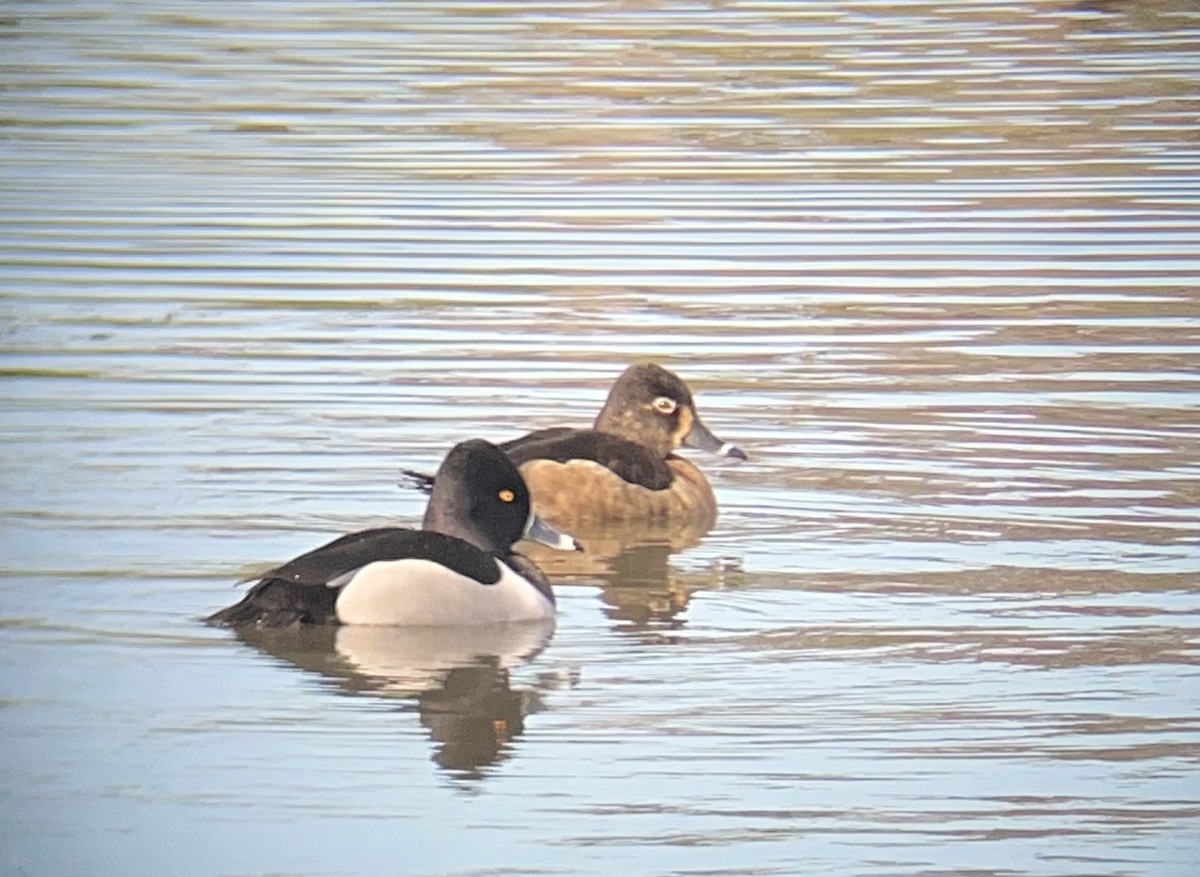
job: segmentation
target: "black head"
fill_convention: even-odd
[[[507,556],[514,544],[527,534],[560,548],[576,548],[574,540],[547,527],[533,514],[529,490],[518,470],[503,452],[487,441],[473,438],[452,448],[438,469],[422,527],[461,538],[490,553]]]
[[[740,449],[717,438],[702,423],[696,409],[691,391],[677,375],[652,362],[629,366],[616,381],[595,423],[595,429],[628,439],[649,448],[663,458],[683,445],[742,459],[747,457]]]

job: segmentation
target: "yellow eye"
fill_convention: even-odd
[[[508,489],[501,489],[498,494],[498,498],[505,503],[512,503],[515,499],[515,495],[513,491]]]

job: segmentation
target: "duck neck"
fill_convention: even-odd
[[[670,445],[669,436],[664,436],[660,430],[647,429],[642,421],[635,412],[613,405],[609,402],[604,406],[597,417],[594,426],[595,430],[619,437],[636,443],[648,448],[659,457],[665,458],[675,449]]]
[[[490,538],[475,524],[470,516],[469,509],[457,512],[452,503],[449,507],[431,502],[427,509],[423,520],[422,529],[439,533],[461,539],[490,554],[501,556],[507,552],[505,548],[496,544],[496,540]]]

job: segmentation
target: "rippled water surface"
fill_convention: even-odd
[[[0,435],[4,573],[0,581],[0,871],[7,874],[436,875],[1192,875],[1200,854],[1200,12],[1192,2],[536,2],[38,2],[0,7]],[[591,420],[620,369],[638,359],[659,360],[689,380],[709,427],[751,454],[745,464],[700,457],[722,503],[717,528],[677,550],[616,538],[585,558],[546,557],[562,606],[557,626],[420,636],[360,629],[230,634],[198,619],[237,598],[236,579],[356,527],[419,520],[424,498],[398,485],[400,467],[431,469],[454,441]]]

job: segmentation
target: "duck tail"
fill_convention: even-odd
[[[400,483],[400,486],[408,486],[413,487],[425,495],[431,495],[435,480],[434,476],[414,470],[406,469],[400,469],[401,474],[405,480]]]
[[[246,625],[275,628],[303,624],[322,624],[336,621],[336,590],[322,585],[305,585],[269,577],[255,584],[239,602],[217,612],[205,619],[206,624],[222,627],[236,627]]]

